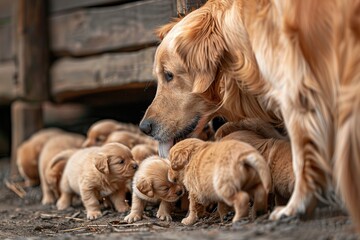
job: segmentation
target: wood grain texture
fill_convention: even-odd
[[[74,97],[85,93],[100,92],[110,88],[121,88],[130,84],[143,83],[148,83],[154,81],[152,73],[153,59],[156,48],[152,47],[139,51],[127,53],[117,53],[105,54],[98,56],[79,59],[69,58],[64,58],[54,63],[54,64],[51,70],[51,91],[53,98],[60,100],[66,95]]]
[[[129,2],[129,0],[50,0],[50,11],[53,13],[60,11],[67,11],[72,10],[77,8],[81,8],[106,4],[111,4],[118,3]],[[0,0],[0,1],[4,1],[5,0]]]
[[[205,4],[207,0],[177,0],[177,10],[179,14],[184,15],[185,15],[194,10],[200,7],[204,4]]]
[[[84,9],[71,13],[53,16],[51,19],[51,50],[58,56],[68,55],[73,56],[81,56],[100,53],[106,51],[110,51],[127,49],[145,45],[146,46],[152,45],[158,41],[154,33],[154,29],[168,22],[172,17],[176,16],[176,0],[152,0],[150,1],[140,1],[116,6],[97,8]]]
[[[10,17],[6,18],[0,19],[0,62],[9,60],[14,58],[14,44],[14,27],[12,19]]]
[[[16,74],[16,70],[15,65],[13,61],[7,61],[9,62],[4,62],[0,64],[0,105],[8,104],[11,100],[15,99],[17,95]]]

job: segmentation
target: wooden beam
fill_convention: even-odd
[[[7,18],[12,16],[15,9],[16,8],[17,0],[0,0],[0,18]]]
[[[66,100],[61,96],[67,96],[76,97],[76,93],[79,96],[90,92],[97,91],[99,92],[110,88],[117,89],[128,84],[137,83],[148,83],[154,81],[154,78],[152,74],[153,60],[156,48],[157,47],[152,47],[137,52],[104,54],[99,56],[77,59],[79,58],[64,58],[55,62],[51,70],[51,88],[52,97],[57,101]]]
[[[172,17],[176,17],[176,0],[151,0],[149,1],[140,1],[116,6],[84,9],[69,13],[53,16],[51,19],[51,49],[56,56],[83,56],[118,50],[131,49],[138,49],[154,45],[159,41],[154,33],[154,29],[164,24],[169,22]]]
[[[18,171],[16,163],[16,151],[18,147],[22,142],[28,138],[35,132],[39,130],[43,127],[43,123],[42,110],[41,104],[37,103],[28,103],[21,101],[14,101],[11,106],[12,124],[12,133],[11,156],[11,164],[10,179],[15,179],[18,175]]]
[[[102,5],[107,4],[111,4],[127,2],[130,0],[50,0],[50,10],[52,13],[62,11],[67,11],[72,10],[78,8],[82,8],[86,7]],[[4,0],[0,0],[1,1],[3,1]]]
[[[17,95],[16,73],[16,71],[14,61],[7,61],[9,62],[4,62],[0,64],[0,105],[3,105],[8,104],[13,100],[14,100]]]
[[[49,62],[48,45],[48,30],[47,28],[48,24],[46,15],[47,11],[46,0],[19,0],[18,9],[17,29],[18,49],[18,63],[20,91],[21,97],[27,100],[34,101],[40,101],[48,99],[48,66]]]
[[[180,15],[185,15],[196,9],[200,7],[204,4],[205,4],[207,0],[177,0],[177,10]]]

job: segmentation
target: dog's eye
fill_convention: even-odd
[[[124,159],[120,159],[122,160],[119,160],[119,164],[124,164],[125,160]]]
[[[165,71],[164,74],[165,80],[168,82],[172,80],[173,78],[173,74],[171,72]]]

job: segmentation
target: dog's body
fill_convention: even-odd
[[[65,132],[55,136],[48,140],[44,146],[39,158],[39,170],[41,185],[42,194],[43,194],[42,200],[42,204],[52,204],[56,202],[56,197],[53,192],[52,188],[50,188],[45,176],[46,175],[46,171],[53,157],[54,157],[59,153],[65,150],[76,148],[80,148],[86,138],[79,134]]]
[[[80,195],[87,212],[87,219],[97,219],[101,214],[99,200],[104,197],[109,197],[115,208],[119,212],[124,212],[129,209],[125,199],[125,194],[127,190],[126,185],[127,181],[132,178],[138,166],[133,159],[130,149],[123,145],[118,143],[109,143],[99,147],[91,147],[79,150],[69,158],[62,176],[60,186],[61,196],[58,200],[56,205],[59,210],[65,209],[71,205],[71,199],[74,194]]]
[[[292,166],[291,146],[289,141],[287,140],[272,138],[267,138],[267,136],[258,135],[258,131],[264,133],[265,128],[254,129],[255,131],[244,130],[240,123],[227,123],[218,129],[216,133],[216,139],[220,141],[232,140],[236,140],[248,143],[249,144],[259,151],[259,152],[266,160],[271,172],[273,185],[272,190],[275,195],[275,205],[285,205],[290,198],[294,189],[295,179],[294,172]],[[269,128],[270,132],[273,129]]]
[[[142,218],[146,202],[151,202],[155,203],[160,202],[159,208],[157,214],[157,219],[171,221],[171,203],[176,201],[184,194],[184,190],[182,186],[176,183],[169,182],[167,177],[170,166],[170,162],[166,159],[161,158],[157,156],[153,156],[144,160],[140,165],[133,179],[133,188],[131,212],[125,217],[125,221],[130,223],[141,220]]]
[[[18,147],[17,152],[17,162],[16,160],[17,165],[20,175],[24,178],[26,186],[33,186],[39,184],[40,180],[38,162],[39,164],[39,156],[45,143],[52,137],[62,132],[60,129],[54,128],[49,128],[47,129],[43,129],[33,134],[29,139],[25,141]]]
[[[250,197],[254,200],[253,212],[256,213],[260,211],[267,211],[267,198],[268,194],[271,189],[271,176],[269,167],[261,155],[252,147],[249,144],[233,140],[218,142],[206,142],[193,138],[182,140],[171,148],[169,157],[172,169],[169,173],[169,180],[182,182],[188,191],[190,203],[188,217],[182,220],[185,225],[193,224],[198,218],[198,210],[201,205],[205,206],[211,203],[220,202],[219,213],[221,219],[224,215],[221,205],[224,203],[235,208],[235,215],[232,221],[238,221],[243,217],[247,217]]]
[[[317,195],[331,189],[333,175],[356,226],[360,231],[360,211],[357,203],[360,199],[360,183],[350,179],[356,179],[360,171],[359,157],[360,131],[350,131],[350,127],[359,123],[360,41],[360,2],[356,0],[325,0],[321,1],[305,0],[286,1],[282,0],[249,1],[241,0],[209,0],[204,6],[192,12],[177,22],[172,22],[159,30],[159,35],[163,40],[157,50],[155,57],[154,72],[158,80],[157,92],[142,121],[140,127],[144,132],[159,140],[160,144],[171,144],[176,137],[183,134],[188,135],[201,129],[207,121],[215,115],[221,115],[230,121],[238,121],[245,117],[257,117],[271,123],[282,124],[282,118],[290,138],[296,179],[294,192],[286,207],[279,208],[272,213],[271,219],[279,219],[282,215],[291,216],[308,212],[314,204]]]

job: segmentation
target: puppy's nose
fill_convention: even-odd
[[[181,190],[177,191],[176,194],[177,196],[181,196],[183,193],[183,191]]]
[[[145,119],[140,122],[139,127],[141,131],[148,135],[151,135],[154,125],[153,121],[150,119]]]
[[[133,164],[133,168],[135,171],[138,167],[138,164],[134,163],[136,164]]]

